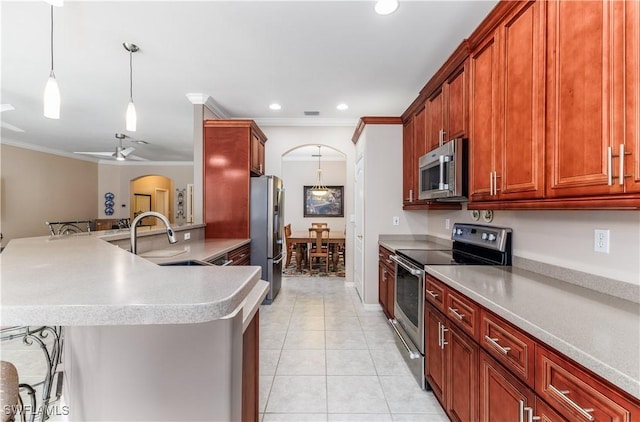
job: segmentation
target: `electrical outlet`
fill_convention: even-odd
[[[393,219],[393,224],[394,226],[398,226],[400,223],[399,216],[394,216]]]
[[[609,254],[610,248],[610,230],[594,229],[594,251],[597,252]]]
[[[188,233],[184,233],[184,240],[189,240],[190,238],[190,232],[186,232]]]
[[[448,219],[445,219],[445,229],[450,229],[450,219],[446,218]]]

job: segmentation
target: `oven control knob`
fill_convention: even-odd
[[[463,230],[460,228],[459,228],[455,230],[455,234],[460,236],[461,235],[463,234]]]
[[[488,236],[487,233],[482,233],[481,237],[482,239],[483,240],[487,240]]]
[[[492,233],[493,234],[489,234],[488,239],[490,241],[495,241],[496,239],[496,235]]]

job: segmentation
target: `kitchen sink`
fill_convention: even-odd
[[[183,261],[179,261],[164,263],[159,264],[157,265],[166,266],[213,266],[213,264],[204,261],[194,260],[181,260]]]

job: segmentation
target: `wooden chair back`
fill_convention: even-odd
[[[328,272],[329,270],[329,247],[327,240],[330,229],[328,228],[309,228],[309,237],[314,240],[312,244],[311,248],[309,252],[309,269],[312,269],[313,262],[313,258],[325,258],[325,271]]]
[[[314,228],[328,228],[328,223],[320,222],[314,222],[316,223],[311,223],[311,227]]]

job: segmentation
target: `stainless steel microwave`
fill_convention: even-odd
[[[467,154],[467,139],[457,138],[445,143],[441,146],[420,157],[419,162],[419,199],[425,199],[462,202],[467,200],[468,161]]]

